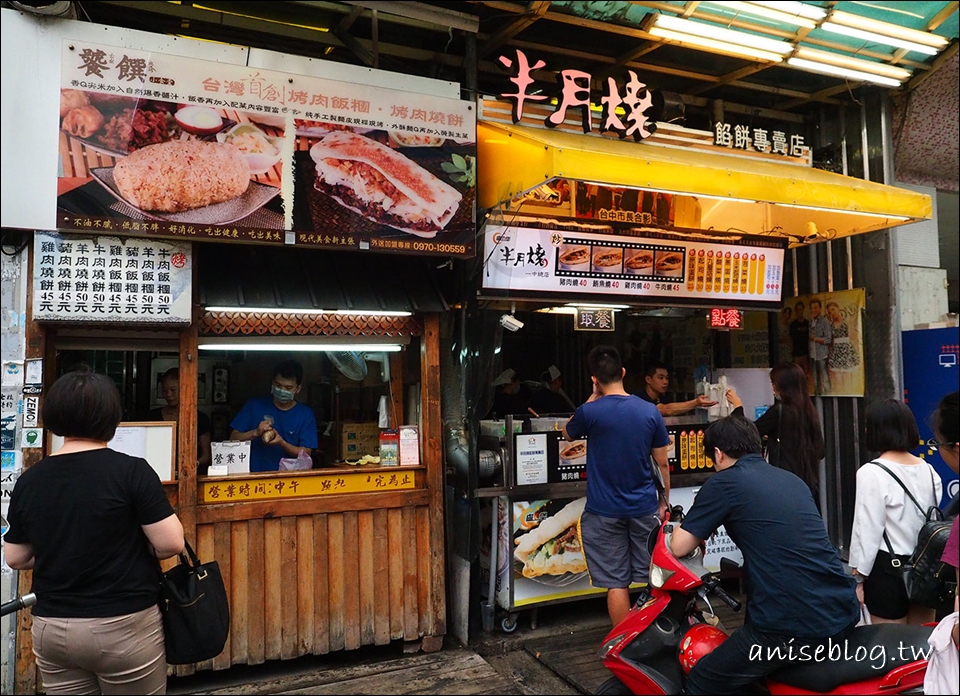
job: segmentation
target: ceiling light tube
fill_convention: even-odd
[[[665,193],[673,195],[688,196],[693,196],[699,198],[711,199],[729,202],[735,202],[753,204],[759,202],[751,199],[745,199],[732,196],[722,196],[705,194],[687,191],[679,191],[659,188],[626,187],[618,186],[622,188],[628,188],[659,193]],[[609,187],[618,185],[610,182],[602,182],[583,180],[583,183]]]
[[[752,1],[745,4],[767,7],[791,15],[807,18],[816,21],[823,19],[827,13],[823,8],[805,3],[793,1]]]
[[[656,19],[654,28],[665,29],[700,39],[707,38],[736,46],[742,48],[748,48],[774,54],[785,55],[793,52],[793,47],[790,43],[775,39],[766,38],[756,35],[722,28],[715,25],[659,14]]]
[[[261,341],[244,341],[240,339],[231,342],[217,343],[210,343],[201,339],[197,346],[201,350],[263,352],[337,352],[341,351],[362,352],[401,352],[402,346],[398,344],[354,343],[334,345],[324,344],[302,344],[292,345],[287,342],[280,341],[273,343]]]
[[[333,314],[338,315],[403,317],[412,315],[412,312],[406,311],[371,310],[336,310],[295,308],[245,307],[209,306],[204,309],[209,312],[248,313],[298,314],[311,315]]]
[[[816,20],[803,17],[749,2],[724,2],[714,1],[707,4],[720,6],[738,13],[744,13],[777,21],[811,29],[817,26]]]
[[[929,46],[914,42],[887,36],[827,21],[821,24],[821,28],[829,32],[839,34],[873,43],[878,43],[928,55],[936,55],[938,50]]]
[[[852,57],[841,54],[804,47],[799,47],[794,57],[821,63],[825,63],[876,74],[903,81],[907,80],[913,74],[909,70],[899,67]]]
[[[834,208],[830,208],[783,203],[775,203],[777,206],[822,212],[831,213],[848,214],[862,216],[882,217],[887,219],[904,220],[909,220],[913,218],[907,216],[902,216],[885,213],[875,213],[864,211],[846,210]]]
[[[841,11],[834,11],[829,18],[831,22],[888,37],[894,37],[909,42],[926,45],[940,50],[949,43],[948,39],[935,33],[903,27],[898,25],[873,19],[866,17]]]
[[[575,303],[569,303],[565,306],[576,309],[610,309],[612,310],[629,309],[630,305],[614,304],[597,304]]]
[[[783,57],[777,54],[758,50],[705,38],[693,36],[656,27],[652,27],[648,33],[677,43],[684,46],[688,45],[706,49],[718,53],[740,57],[750,57],[777,63],[782,62]]]
[[[790,66],[805,70],[834,76],[851,78],[856,80],[878,84],[890,87],[900,87],[902,81],[888,77],[842,67],[820,63],[794,57],[786,60]]]

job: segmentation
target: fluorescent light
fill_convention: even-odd
[[[596,304],[574,303],[569,303],[565,306],[576,309],[610,309],[612,310],[629,309],[630,305],[614,304]]]
[[[903,81],[909,78],[912,73],[906,69],[882,63],[860,59],[841,54],[818,50],[805,47],[799,47],[794,57],[821,63],[825,63],[880,75]]]
[[[337,352],[341,351],[362,352],[399,352],[403,347],[398,344],[356,343],[333,344],[335,345],[318,343],[312,344],[298,344],[292,345],[284,340],[272,343],[261,341],[246,341],[239,339],[233,341],[212,343],[201,339],[198,345],[199,350],[274,352]]]
[[[209,312],[244,313],[300,314],[309,315],[320,315],[325,314],[363,316],[379,316],[398,317],[411,316],[413,312],[405,311],[367,310],[338,310],[291,308],[247,307],[209,306],[204,309]]]
[[[758,202],[757,200],[738,198],[733,196],[719,196],[696,193],[688,191],[678,191],[659,188],[627,187],[620,187],[667,194],[718,200],[728,202],[736,202],[754,204]],[[617,186],[615,183],[584,180],[583,183],[601,186]]]
[[[761,37],[756,35],[722,28],[715,25],[659,14],[653,28],[669,30],[699,39],[707,38],[735,46],[741,49],[749,48],[768,53],[784,55],[791,53],[794,47],[789,43],[780,40]]]
[[[709,2],[708,4],[720,6],[736,12],[749,14],[785,23],[792,24],[810,29],[815,28],[817,24],[815,20],[763,6],[755,3],[747,2]]]
[[[893,37],[912,43],[925,45],[937,49],[941,49],[949,43],[948,38],[929,32],[908,28],[858,15],[840,11],[834,11],[830,17],[830,22],[877,34],[884,37]]]
[[[782,203],[775,203],[777,206],[831,213],[849,214],[853,215],[864,216],[883,217],[883,218],[899,220],[909,220],[913,218],[907,216],[902,216],[883,213],[873,213],[865,211],[859,211],[830,208]]]
[[[786,60],[790,66],[814,72],[864,81],[892,87],[899,87],[902,81],[895,79],[852,69],[815,62],[796,57]]]
[[[826,16],[827,12],[820,7],[799,2],[793,1],[753,1],[746,4],[766,7],[780,11],[787,14],[803,17],[814,20],[818,20],[822,19]]]
[[[918,43],[862,30],[828,21],[821,24],[821,28],[827,31],[874,43],[878,43],[928,55],[937,55],[938,49]]]
[[[563,315],[576,315],[578,310],[574,307],[549,307],[535,310],[536,313],[556,314]]]
[[[674,41],[681,45],[688,45],[708,49],[718,53],[740,57],[750,57],[777,63],[783,60],[781,55],[752,49],[736,45],[676,32],[652,26],[648,33],[655,36]]]

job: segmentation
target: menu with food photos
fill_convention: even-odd
[[[761,306],[781,301],[785,246],[781,240],[743,237],[728,243],[693,233],[683,237],[662,234],[663,230],[626,229],[620,234],[594,232],[586,226],[579,230],[578,223],[569,223],[565,229],[516,225],[487,225],[485,229],[483,286],[486,290],[601,295],[628,300],[639,296],[701,302],[713,305]]]
[[[62,48],[58,132],[60,164],[57,204],[57,229],[263,244],[298,244],[348,250],[469,257],[475,254],[476,116],[474,102],[339,80],[335,62],[322,68],[323,78],[67,39]]]

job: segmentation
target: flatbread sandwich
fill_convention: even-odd
[[[328,134],[311,148],[310,155],[316,165],[315,189],[336,199],[341,205],[378,224],[385,225],[422,237],[431,238],[444,228],[458,211],[462,194],[401,153],[376,141],[349,131],[339,131]]]
[[[523,577],[532,578],[545,575],[563,575],[569,573],[580,573],[586,571],[586,564],[578,533],[578,523],[586,502],[586,498],[580,498],[567,505],[556,514],[544,520],[535,528],[515,540],[516,546],[514,554],[516,560],[523,564]]]

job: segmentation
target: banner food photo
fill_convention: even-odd
[[[778,318],[778,356],[780,361],[793,361],[800,365],[807,374],[811,394],[839,397],[843,396],[862,397],[864,392],[863,333],[863,312],[865,308],[865,291],[861,288],[787,298]]]
[[[193,240],[214,239],[468,257],[474,254],[476,167],[476,112],[472,102],[78,41],[63,42],[59,127],[58,229],[182,237]]]

